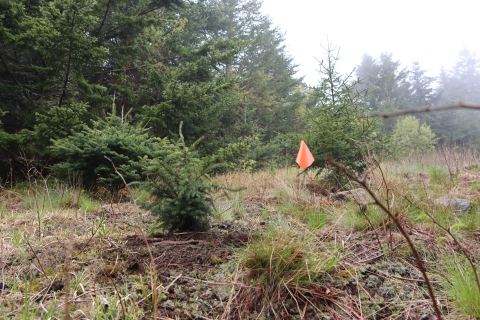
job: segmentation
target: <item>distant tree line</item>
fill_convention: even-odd
[[[361,62],[355,71],[356,76],[361,80],[357,90],[369,90],[366,100],[369,111],[386,112],[431,106],[455,104],[460,101],[473,104],[480,104],[480,59],[476,58],[476,53],[464,48],[458,54],[456,63],[451,70],[446,70],[442,67],[437,77],[427,76],[426,71],[422,69],[419,63],[415,62],[410,66],[402,68],[399,61],[395,61],[390,54],[382,53],[378,59],[365,54]],[[480,148],[480,112],[469,110],[450,110],[448,111],[416,114],[417,119],[430,127],[438,139],[438,143],[454,146]],[[389,133],[393,131],[396,119],[387,119],[382,124],[382,132]]]

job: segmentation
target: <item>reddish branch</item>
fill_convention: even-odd
[[[417,263],[419,269],[422,274],[430,296],[433,306],[435,312],[438,319],[444,319],[440,310],[434,294],[433,289],[427,275],[426,270],[421,259],[419,254],[414,245],[407,232],[404,228],[402,224],[392,212],[379,200],[374,192],[367,186],[365,177],[361,179],[358,178],[347,170],[347,169],[340,164],[331,159],[332,158],[326,157],[327,162],[335,167],[343,174],[354,181],[360,184],[370,195],[374,199],[374,203],[380,207],[392,220],[395,224],[407,242]]]
[[[474,105],[466,104],[462,102],[458,102],[457,104],[453,105],[430,107],[419,108],[413,109],[401,110],[389,113],[374,113],[365,115],[365,117],[371,118],[372,117],[388,118],[398,116],[416,113],[430,112],[447,110],[452,109],[461,109],[459,108],[467,109],[480,110],[480,105]]]

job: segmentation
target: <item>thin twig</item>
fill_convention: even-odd
[[[452,109],[460,109],[462,108],[467,109],[480,110],[480,105],[474,105],[466,104],[462,102],[458,102],[457,104],[453,105],[440,106],[432,107],[428,107],[412,109],[401,110],[389,113],[374,113],[368,114],[361,116],[367,118],[378,117],[386,119],[387,118],[410,114],[417,113],[430,112],[447,110]]]
[[[382,252],[382,253],[376,256],[362,260],[358,261],[354,261],[358,264],[362,264],[371,262],[377,259],[381,258],[385,256],[385,253]],[[392,251],[394,250],[403,244],[402,241],[395,246],[390,249]]]
[[[196,278],[185,276],[183,276],[184,279],[202,282],[203,283],[214,285],[231,285],[248,288],[255,288],[257,287],[247,285],[243,283],[239,282],[216,282],[198,279]]]
[[[120,303],[123,316],[123,319],[127,319],[126,316],[127,312],[126,307],[126,302],[124,301],[123,300],[122,296],[119,291],[115,283],[112,278],[111,273],[114,271],[112,270],[113,271],[107,274],[106,274],[108,279],[109,279],[112,284],[117,295],[119,299],[119,303]]]
[[[163,287],[163,290],[161,291],[168,291],[169,288],[173,285],[174,285],[177,280],[181,277],[182,277],[182,274],[181,274],[176,277],[176,278],[171,281],[169,285],[165,287],[161,284],[157,286],[155,291]],[[136,302],[136,304],[137,306],[144,301],[153,294],[151,293],[150,292],[147,296]]]
[[[93,230],[95,226],[93,223],[92,228],[92,234],[88,240],[82,247],[80,250],[80,252],[84,252],[82,251],[86,248],[97,233],[105,219],[105,215],[103,214],[98,224],[98,225],[95,230]]]
[[[105,156],[103,157],[108,160],[109,160],[113,167],[114,168],[114,172],[121,178],[125,186],[125,187],[129,193],[132,197],[133,199],[133,192],[126,182],[126,181],[123,176],[117,169],[114,163],[109,157]],[[134,198],[134,203],[136,206],[136,201]],[[113,207],[112,210],[113,212]]]
[[[426,270],[420,257],[420,256],[408,234],[401,223],[393,213],[380,201],[376,195],[367,185],[365,180],[357,178],[354,174],[350,173],[346,168],[329,157],[327,157],[326,160],[327,162],[335,167],[342,173],[351,179],[355,181],[361,185],[371,196],[374,200],[377,205],[392,219],[399,230],[407,242],[417,263],[419,269],[422,274],[430,296],[433,306],[435,312],[438,319],[443,319],[443,317],[435,297],[433,289],[427,275]]]
[[[404,198],[408,201],[411,205],[420,210],[428,216],[432,221],[432,222],[448,234],[459,248],[463,251],[464,256],[465,256],[469,263],[475,276],[475,280],[478,288],[480,292],[480,278],[479,280],[477,269],[474,262],[472,257],[472,253],[458,241],[458,240],[452,233],[450,228],[446,228],[435,219],[432,215],[415,205],[410,199],[405,196]]]
[[[41,271],[43,275],[44,275],[46,279],[50,279],[49,278],[44,269],[43,266],[40,261],[38,257],[30,243],[27,236],[26,238],[25,236],[25,240],[27,244],[31,250],[34,255],[34,256],[38,263]]]

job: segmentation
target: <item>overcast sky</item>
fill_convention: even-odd
[[[286,43],[290,54],[300,66],[298,75],[306,75],[305,81],[311,85],[317,84],[317,62],[314,57],[321,59],[324,52],[321,45],[327,45],[327,37],[332,44],[340,48],[339,70],[343,73],[350,71],[360,63],[364,52],[378,58],[381,52],[393,53],[394,60],[399,60],[404,67],[416,60],[432,75],[437,75],[442,63],[447,70],[454,65],[458,53],[463,46],[480,53],[479,1],[475,0],[438,1],[426,0],[404,0],[400,1],[386,0],[336,0],[332,1],[312,0],[265,0],[261,11],[270,16],[275,26],[279,26],[286,34]]]

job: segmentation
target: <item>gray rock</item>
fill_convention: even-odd
[[[458,198],[453,198],[446,196],[444,196],[435,200],[434,199],[434,203],[439,204],[446,207],[452,207],[456,210],[461,212],[465,212],[470,210],[471,208],[471,202],[467,200]]]

